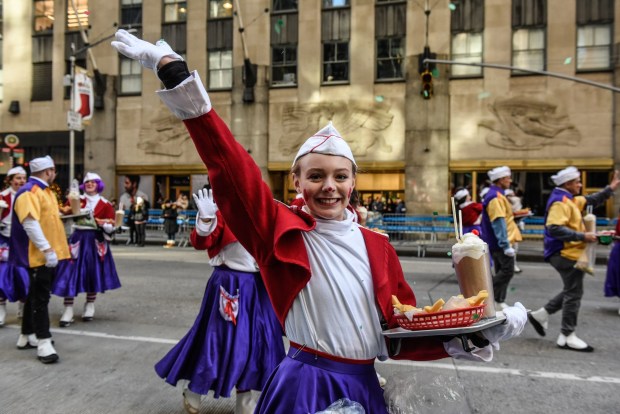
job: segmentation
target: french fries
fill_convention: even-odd
[[[403,313],[411,311],[415,314],[426,313],[435,313],[441,311],[446,302],[441,298],[436,301],[432,306],[426,306],[423,308],[418,308],[411,305],[402,304],[396,296],[392,294],[392,304],[395,310],[398,310],[399,313]],[[489,295],[487,290],[480,290],[478,294],[465,299],[471,308],[482,305]],[[457,298],[463,298],[463,295],[458,295]]]

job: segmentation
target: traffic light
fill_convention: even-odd
[[[433,76],[431,72],[426,68],[421,74],[421,79],[422,85],[421,94],[424,100],[430,99],[433,93],[433,83],[432,85]]]

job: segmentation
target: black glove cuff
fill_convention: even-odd
[[[188,78],[190,75],[186,61],[179,60],[175,60],[161,67],[157,72],[158,77],[163,83],[166,89],[172,89]]]

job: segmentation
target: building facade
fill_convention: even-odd
[[[76,63],[89,69],[95,86],[94,112],[89,125],[75,135],[74,147],[76,176],[87,170],[98,171],[110,185],[108,197],[115,198],[123,189],[124,174],[141,175],[141,187],[155,202],[197,190],[206,183],[206,172],[182,123],[172,117],[153,92],[162,87],[156,76],[109,47],[110,37],[120,25],[152,43],[163,37],[200,75],[210,95],[214,108],[257,162],[277,198],[285,201],[294,197],[288,168],[300,143],[331,120],[350,144],[362,171],[356,184],[363,198],[405,198],[409,214],[448,213],[451,189],[469,185],[475,195],[486,178],[486,171],[498,165],[510,165],[516,183],[525,193],[525,203],[541,215],[550,189],[549,175],[570,164],[582,169],[585,192],[602,188],[620,162],[616,123],[618,116],[615,91],[540,73],[547,72],[612,86],[616,84],[619,6],[615,0],[455,0],[450,2],[389,0],[184,0],[0,0],[0,42],[0,136],[18,135],[26,159],[48,152],[55,157],[68,183],[69,133],[66,124],[70,90],[65,81],[73,55]],[[457,65],[453,63],[509,65],[523,70]],[[597,213],[615,217],[613,201]],[[423,57],[432,57],[449,63],[421,64]],[[420,74],[426,69],[433,75],[423,80]]]

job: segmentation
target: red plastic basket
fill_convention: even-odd
[[[485,304],[468,308],[424,314],[413,315],[411,322],[404,314],[394,316],[397,322],[402,328],[410,330],[416,330],[435,329],[461,327],[468,326],[481,319],[484,312]]]

